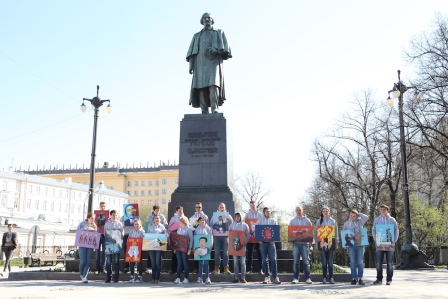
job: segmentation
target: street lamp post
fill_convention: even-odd
[[[393,89],[389,91],[389,97],[387,100],[387,105],[392,106],[394,100],[390,97],[398,98],[398,110],[399,116],[400,138],[401,165],[402,171],[402,188],[404,205],[405,219],[405,242],[402,247],[400,255],[400,264],[396,266],[396,269],[403,269],[401,270],[420,268],[433,268],[426,263],[427,257],[423,252],[419,250],[417,245],[412,242],[412,230],[410,212],[410,207],[407,174],[407,164],[406,143],[404,129],[403,102],[403,94],[408,90],[407,86],[402,83],[400,76],[400,70],[398,70],[398,82],[394,84]]]
[[[89,191],[88,208],[88,212],[93,212],[93,200],[94,186],[95,166],[96,148],[97,126],[97,122],[99,115],[99,108],[103,105],[104,101],[109,103],[106,108],[106,112],[109,113],[112,111],[112,107],[110,105],[110,100],[101,100],[98,95],[99,91],[99,85],[97,85],[97,95],[92,99],[83,98],[83,102],[79,109],[83,112],[87,111],[84,101],[89,101],[94,108],[94,126],[93,130],[92,149],[91,155],[90,176]]]

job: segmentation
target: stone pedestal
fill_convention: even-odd
[[[222,113],[216,113],[212,114],[186,114],[180,124],[179,174],[179,183],[178,187],[171,196],[171,202],[169,203],[168,222],[175,211],[175,207],[179,205],[184,207],[184,213],[188,218],[195,213],[195,203],[199,201],[203,203],[203,210],[210,218],[217,209],[218,204],[222,202],[226,204],[227,209],[233,217],[235,210],[240,211],[239,206],[233,193],[233,180],[232,157],[231,135],[227,122]]]

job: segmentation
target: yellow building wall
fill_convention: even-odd
[[[164,170],[152,172],[129,172],[125,173],[111,172],[96,172],[94,182],[97,187],[102,180],[106,186],[120,192],[128,193],[130,203],[137,203],[141,206],[152,206],[156,204],[160,206],[162,213],[167,212],[171,195],[177,187],[179,174],[177,169],[175,170]],[[61,180],[67,178],[71,178],[74,183],[89,184],[90,177],[89,173],[67,173],[63,174],[46,174],[41,176]]]

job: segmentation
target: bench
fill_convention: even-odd
[[[31,266],[35,265],[40,266],[42,262],[44,266],[50,263],[51,263],[51,265],[57,264],[59,262],[64,262],[64,259],[60,252],[56,253],[50,253],[47,251],[42,252],[44,253],[31,253]]]

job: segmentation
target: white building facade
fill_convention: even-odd
[[[39,219],[71,226],[76,226],[84,219],[87,212],[89,188],[88,185],[73,183],[69,177],[61,181],[17,172],[3,171],[0,170],[0,215],[9,218]],[[99,203],[103,201],[106,202],[108,210],[116,209],[122,215],[123,205],[129,202],[127,193],[118,192],[108,188],[102,184],[99,186],[94,188],[93,207],[94,210],[99,208]]]

